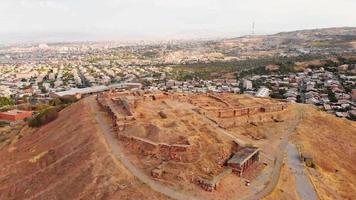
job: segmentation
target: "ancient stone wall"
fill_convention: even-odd
[[[289,117],[284,114],[275,113],[271,112],[272,113],[266,113],[262,115],[261,114],[251,115],[242,116],[238,118],[236,118],[229,120],[221,120],[217,121],[217,125],[218,123],[220,127],[225,128],[231,128],[241,126],[247,124],[254,124],[272,122],[279,122],[284,121],[289,119]]]
[[[219,185],[221,180],[226,176],[232,173],[232,169],[230,168],[226,168],[225,170],[216,176],[215,176],[210,180],[205,179],[200,177],[195,177],[194,182],[198,185],[203,189],[207,191],[212,192],[217,189]]]
[[[105,110],[112,118],[113,126],[117,132],[117,136],[119,140],[123,142],[129,149],[135,152],[144,154],[145,155],[152,155],[164,160],[173,160],[179,162],[193,162],[199,158],[199,153],[195,150],[191,144],[176,144],[156,143],[146,139],[133,136],[129,136],[121,133],[125,128],[126,124],[123,122],[128,119],[126,117],[123,119],[116,117],[111,107],[105,104],[105,99],[98,96],[97,101],[101,108]]]
[[[173,96],[166,93],[161,93],[163,94],[156,94],[152,95],[152,99],[155,100],[160,100],[171,99],[172,97]]]
[[[129,147],[130,150],[138,153],[142,153],[144,155],[156,155],[158,150],[158,144],[155,143],[145,139],[133,136],[129,136],[122,134],[118,134],[118,139],[124,142],[125,144],[125,146]]]
[[[191,145],[169,144],[161,143],[157,143],[141,138],[133,136],[129,136],[124,134],[118,133],[118,139],[123,142],[124,142],[125,146],[129,147],[133,151],[137,153],[141,153],[145,155],[151,155],[155,156],[160,159],[165,160],[173,160],[177,162],[192,162],[198,159],[199,155],[195,151],[194,153],[194,149]]]
[[[121,97],[121,102],[127,112],[129,116],[133,116],[134,114],[132,107],[133,107],[134,102],[132,102],[130,103],[128,99],[124,97],[122,99]]]
[[[286,109],[287,105],[285,104],[272,104],[274,105],[259,106],[247,107],[243,108],[239,108],[223,109],[219,109],[214,112],[216,114],[213,114],[219,118],[230,118],[243,116],[250,115],[259,114],[257,113],[272,112],[281,111],[285,109]]]
[[[227,102],[221,98],[219,97],[208,93],[207,96],[216,100],[224,104],[225,104],[225,105],[230,107],[231,105]]]
[[[199,177],[198,177],[193,181],[203,189],[206,191],[210,192],[214,192],[212,191],[216,190],[217,187],[218,186],[210,182],[209,181]]]

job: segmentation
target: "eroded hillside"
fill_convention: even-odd
[[[19,140],[8,146],[3,147],[0,151],[0,199],[12,200],[27,199],[45,200],[52,199],[139,199],[144,196],[148,196],[152,199],[167,199],[167,198],[151,190],[145,185],[139,181],[128,171],[111,155],[98,130],[91,110],[86,101],[81,101],[60,112],[60,117],[53,122],[37,130],[31,131],[27,130]]]
[[[313,107],[296,104],[287,104],[274,100],[232,94],[198,95],[175,95],[109,94],[103,100],[105,105],[113,108],[114,115],[109,115],[105,109],[101,109],[94,97],[86,98],[61,111],[58,119],[38,129],[32,129],[25,126],[22,130],[14,129],[15,135],[0,145],[0,199],[12,200],[25,199],[61,199],[65,200],[76,199],[170,199],[164,194],[174,192],[169,196],[184,199],[180,194],[191,196],[197,199],[239,199],[244,195],[249,199],[265,196],[258,191],[263,191],[265,186],[276,180],[276,188],[265,199],[301,199],[296,188],[296,181],[283,146],[284,141],[295,144],[302,153],[310,156],[315,164],[316,168],[306,168],[306,172],[321,199],[355,199],[354,195],[356,178],[355,158],[356,144],[356,126],[354,122],[341,119],[317,110]],[[253,145],[259,148],[261,153],[259,163],[241,178],[234,173],[225,175],[213,192],[205,191],[195,182],[195,178],[213,179],[223,172],[226,167],[224,163],[234,151],[231,137],[240,144]],[[124,149],[121,151],[141,172],[134,171],[114,153],[107,136],[112,134],[112,142]],[[141,148],[140,144],[148,148],[158,146],[188,150],[181,153],[175,152],[158,151]],[[281,173],[276,175],[273,169],[280,169],[276,165],[281,154]],[[132,102],[132,110],[127,108],[123,102]],[[116,116],[114,128],[111,116]],[[142,177],[149,180],[149,184],[143,182]],[[245,180],[251,180],[251,185],[246,185]],[[106,134],[103,127],[110,129]],[[133,142],[133,138],[142,143]]]

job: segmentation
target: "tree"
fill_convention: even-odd
[[[54,120],[58,117],[58,113],[57,108],[53,107],[46,109],[36,116],[28,121],[29,126],[32,127],[39,127],[48,123]]]
[[[0,97],[0,107],[10,105],[14,105],[15,103],[13,99],[5,97]]]
[[[327,95],[328,93],[328,97],[331,103],[332,101],[334,103],[338,101],[336,97],[334,92],[329,89],[328,88]]]

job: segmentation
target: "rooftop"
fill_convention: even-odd
[[[256,147],[247,147],[245,148],[244,148],[235,153],[232,158],[228,160],[228,164],[237,164],[241,165],[242,164],[251,157],[259,151],[260,150]]]
[[[32,112],[30,111],[25,111],[19,110],[13,109],[15,110],[11,110],[4,112],[0,112],[3,113],[4,113],[8,115],[15,115],[23,113]]]

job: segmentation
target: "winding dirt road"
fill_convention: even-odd
[[[298,109],[297,117],[295,121],[292,126],[290,126],[284,135],[280,144],[279,145],[278,149],[279,149],[278,153],[276,156],[275,160],[275,164],[272,171],[269,182],[268,183],[263,190],[262,190],[255,194],[249,196],[245,198],[242,199],[245,200],[254,200],[261,199],[266,196],[270,194],[273,191],[277,184],[280,176],[281,169],[283,162],[285,152],[289,141],[289,137],[295,132],[303,117],[304,113],[304,109],[300,109],[299,111]]]

